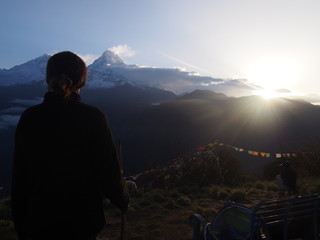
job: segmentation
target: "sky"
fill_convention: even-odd
[[[150,0],[59,0],[52,1],[41,0],[0,0],[0,68],[9,68],[45,54],[51,54],[59,51],[70,50],[82,56],[90,63],[108,49],[115,51],[128,64],[166,68],[177,67],[211,77],[231,79],[245,79],[254,84],[262,87],[262,94],[270,94],[281,93],[313,97],[320,99],[320,28],[320,1],[316,0]]]

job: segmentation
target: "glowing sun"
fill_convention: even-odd
[[[254,89],[253,94],[256,95],[260,96],[267,100],[278,98],[284,97],[288,94],[280,92],[274,90],[264,89],[262,90],[255,90]]]
[[[248,77],[249,81],[253,83],[266,89],[278,89],[282,88],[289,89],[298,81],[301,75],[300,66],[296,60],[292,58],[286,57],[273,56],[271,57],[265,57],[256,59],[250,66],[248,70]],[[273,97],[275,97],[272,91],[266,91],[263,95]]]

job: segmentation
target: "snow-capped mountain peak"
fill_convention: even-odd
[[[16,71],[25,72],[26,69],[30,70],[30,68],[34,68],[32,69],[33,71],[35,67],[36,68],[40,69],[41,67],[41,70],[46,68],[47,62],[50,57],[51,56],[47,54],[43,54],[43,55],[39,57],[29,61],[23,64],[15,66],[8,70],[12,71]]]
[[[115,70],[125,68],[127,66],[120,57],[111,51],[107,49],[103,54],[90,65],[88,67],[88,86],[96,88],[97,87],[112,87],[122,85],[126,83],[131,83],[128,80]]]
[[[125,66],[125,64],[121,58],[117,55],[111,51],[110,50],[106,50],[101,56],[92,63],[92,66],[96,67],[99,66]]]
[[[141,67],[134,65],[127,65],[117,54],[107,49],[101,56],[88,66],[88,75],[87,86],[90,88],[109,88],[119,86],[126,84],[142,88],[156,88],[168,90],[177,93],[190,92],[196,89],[206,89],[225,93],[231,95],[228,91],[232,93],[237,92],[237,96],[241,90],[245,93],[251,90],[245,82],[238,80],[226,81],[223,79],[208,77],[196,76],[187,72],[174,68],[163,68]],[[40,57],[9,69],[0,69],[0,86],[10,86],[16,84],[30,84],[45,80],[46,65],[50,55],[44,55]]]
[[[4,69],[0,69],[0,85],[7,86],[23,83],[29,83],[35,81],[39,81],[44,80],[45,76],[47,62],[50,57],[49,55],[45,54],[43,55],[20,65],[17,65],[9,69],[10,70]]]

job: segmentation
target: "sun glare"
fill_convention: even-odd
[[[260,96],[267,100],[271,100],[272,99],[284,97],[284,94],[282,93],[277,92],[272,90],[268,90],[264,89],[265,90],[255,90],[254,89],[253,94],[256,95]]]
[[[254,63],[251,64],[248,70],[248,80],[253,83],[257,85],[261,86],[267,89],[278,89],[283,88],[290,89],[299,79],[301,75],[300,69],[300,65],[298,63],[295,59],[286,57],[279,57],[273,56],[275,57],[267,57],[256,59]],[[272,92],[267,91],[265,96],[273,96]]]

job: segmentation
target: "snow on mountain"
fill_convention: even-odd
[[[92,67],[97,68],[112,66],[123,67],[125,66],[125,64],[121,58],[117,55],[112,52],[113,51],[107,50],[102,54],[102,56],[95,60],[91,65]]]
[[[116,68],[124,68],[127,66],[120,57],[115,54],[109,50],[106,50],[102,55],[102,56],[95,60],[92,64],[88,66],[88,79],[87,83],[88,87],[93,88],[98,88],[103,87],[107,88],[122,85],[126,83],[132,83],[127,79],[120,74],[113,70]]]
[[[117,55],[108,49],[88,67],[88,77],[87,86],[90,88],[107,88],[119,86],[127,84],[144,88],[149,87],[171,91],[177,94],[187,92],[191,92],[197,89],[204,90],[210,90],[218,92],[222,92],[228,95],[238,96],[245,95],[250,95],[252,88],[245,80],[225,80],[225,79],[200,76],[182,70],[177,68],[165,68],[143,67],[135,65],[128,65]],[[8,70],[4,69],[0,69],[0,86],[8,86],[20,83],[31,83],[35,81],[41,81],[45,79],[45,68],[50,55],[43,55],[43,56],[14,67]]]
[[[113,71],[107,67],[103,68],[96,69],[92,68],[89,65],[88,70],[88,77],[87,86],[91,88],[98,88],[103,87],[107,88],[122,85],[128,82],[128,80],[119,74]]]
[[[128,84],[138,87],[151,87],[156,88],[163,89],[162,85],[155,82],[148,81],[152,79],[147,72],[149,68],[140,68],[135,65],[129,65],[125,64],[121,58],[110,50],[106,50],[102,55],[102,56],[95,60],[92,64],[88,66],[88,80],[87,84],[89,88],[99,88],[103,87],[108,88]]]
[[[192,91],[195,89],[205,89],[209,83],[219,83],[224,81],[221,79],[216,79],[209,77],[204,77],[196,76],[188,72],[181,71],[180,69],[174,68],[165,68],[141,67],[134,65],[128,65],[123,62],[121,58],[108,49],[96,60],[88,67],[88,86],[92,88],[101,87],[110,87],[122,85],[126,83],[140,87],[149,87],[162,89],[172,91],[178,93]]]
[[[47,62],[50,56],[45,54],[40,57],[37,58],[20,65],[15,66],[9,69],[10,70],[4,69],[0,69],[0,86],[8,86],[21,83],[28,83],[36,81],[41,81],[45,79],[45,74]]]

